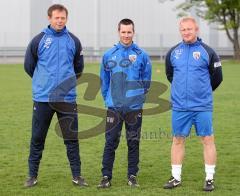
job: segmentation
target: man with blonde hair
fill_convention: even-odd
[[[196,135],[201,137],[202,142],[206,176],[203,191],[210,191],[214,190],[214,185],[213,176],[215,172],[216,158],[216,151],[213,132],[212,121],[212,115],[213,105],[212,92],[219,86],[222,81],[222,72],[220,59],[213,49],[204,43],[202,41],[198,36],[199,28],[195,19],[191,17],[183,17],[179,23],[179,29],[183,41],[171,48],[166,57],[166,74],[167,78],[171,84],[172,119],[172,130],[173,138],[171,150],[171,155],[172,175],[168,182],[164,186],[165,189],[171,189],[181,185],[181,176],[182,164],[184,156],[185,138],[189,136],[192,125],[195,125]]]

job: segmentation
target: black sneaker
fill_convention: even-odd
[[[85,187],[89,185],[87,184],[82,176],[77,176],[79,177],[74,177],[72,180],[73,184],[78,186]]]
[[[111,182],[108,177],[109,176],[103,176],[103,177],[100,183],[97,187],[98,188],[109,188],[111,186]]]
[[[132,187],[137,187],[141,186],[137,183],[136,176],[132,175],[130,175],[130,177],[128,179],[128,183],[127,184]]]
[[[176,180],[172,175],[171,177],[167,183],[162,187],[165,189],[172,189],[181,185],[181,181]]]
[[[206,179],[205,184],[203,188],[204,191],[213,191],[215,187],[214,186],[214,181],[212,178],[211,180],[207,180]]]
[[[35,177],[29,177],[26,181],[24,185],[26,187],[32,187],[36,185],[37,183],[37,178]]]

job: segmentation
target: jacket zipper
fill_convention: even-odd
[[[190,49],[190,45],[188,45],[188,50],[187,54],[188,54],[187,62],[187,66],[186,79],[186,109],[188,109],[188,76],[189,72],[188,74],[189,62]]]
[[[122,85],[121,89],[122,91],[121,96],[122,94],[122,100],[121,101],[123,105],[123,109],[125,107],[124,100],[124,99],[126,95],[124,95],[124,89],[125,91],[124,87],[125,88],[123,77],[124,77],[124,70],[122,69],[124,69],[122,65],[121,67],[122,71],[121,75],[122,73]],[[124,57],[123,58],[125,59],[125,55],[126,51],[125,50],[127,49],[124,49],[124,56],[123,54]]]

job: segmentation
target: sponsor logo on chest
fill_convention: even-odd
[[[174,56],[176,59],[180,59],[179,58],[183,52],[183,49],[176,49],[174,52]]]
[[[52,42],[52,38],[50,37],[46,38],[46,39],[44,43],[44,48],[49,48]]]

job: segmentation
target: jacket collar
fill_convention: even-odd
[[[48,26],[48,27],[43,30],[44,33],[51,34],[55,36],[60,36],[68,32],[66,26],[60,31],[59,32],[54,29],[49,25]]]
[[[115,45],[118,49],[131,49],[129,50],[136,48],[137,48],[136,44],[132,42],[132,44],[127,46],[123,44],[120,42],[119,43]]]
[[[181,42],[185,45],[194,46],[200,45],[202,43],[202,39],[198,37],[197,36],[197,40],[193,43],[187,43],[183,41]]]
[[[118,43],[114,45],[115,49],[112,53],[116,52],[118,50],[131,50],[135,52],[137,55],[138,53],[138,55],[142,53],[142,51],[136,44],[132,42],[132,44],[128,46],[123,45],[120,41],[119,43]]]

